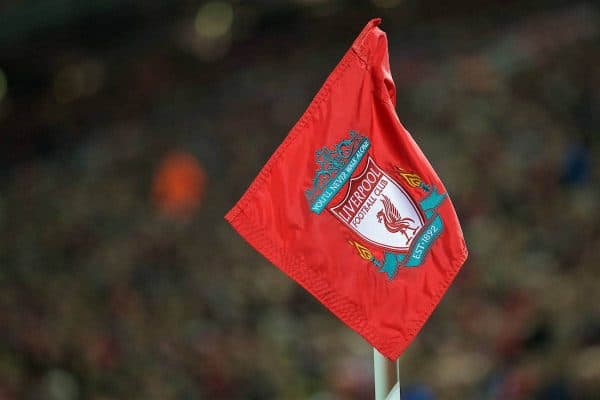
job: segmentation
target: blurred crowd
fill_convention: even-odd
[[[256,253],[222,219],[299,116],[360,29],[374,13],[385,17],[381,27],[388,33],[392,72],[397,86],[399,115],[444,181],[461,219],[470,253],[463,270],[400,363],[403,400],[466,399],[600,399],[600,206],[600,51],[600,8],[586,2],[542,7],[536,1],[506,8],[502,1],[476,13],[463,1],[454,13],[432,12],[411,2],[373,1],[369,7],[342,1],[259,2],[255,3],[213,1],[202,3],[185,2],[165,19],[159,6],[144,11],[144,23],[114,22],[128,34],[95,32],[90,42],[70,36],[83,28],[70,25],[47,39],[36,37],[0,49],[0,259],[0,400],[227,399],[371,399],[373,394],[371,347],[292,281]]]

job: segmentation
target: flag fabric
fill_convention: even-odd
[[[389,359],[396,359],[421,329],[466,259],[467,251],[458,219],[445,187],[418,146],[399,120],[395,110],[395,87],[390,72],[386,34],[378,28],[380,20],[375,18],[368,23],[327,79],[304,113],[235,206],[227,213],[226,220],[259,252],[303,287],[346,324],[357,332]]]

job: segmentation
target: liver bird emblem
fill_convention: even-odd
[[[397,209],[391,201],[385,194],[381,200],[383,204],[384,208],[379,211],[376,215],[379,223],[383,222],[387,230],[392,233],[400,232],[405,236],[407,245],[411,237],[409,237],[406,231],[411,230],[414,237],[414,232],[418,229],[411,225],[415,222],[412,218],[402,217]]]

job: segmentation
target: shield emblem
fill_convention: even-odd
[[[404,252],[408,251],[413,241],[424,225],[423,217],[415,203],[402,186],[389,176],[374,162],[372,158],[368,157],[365,168],[359,174],[353,175],[343,189],[347,190],[338,204],[329,204],[328,209],[334,216],[368,242],[388,250],[399,252]]]

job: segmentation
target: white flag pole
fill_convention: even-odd
[[[387,377],[386,364],[385,358],[377,349],[373,348],[374,360],[374,373],[375,395],[375,400],[385,400],[387,397],[387,390],[389,385]]]
[[[375,400],[400,400],[400,390],[399,367],[399,359],[396,360],[395,367],[396,384],[391,391],[389,391],[390,383],[388,367],[390,364],[386,358],[374,348],[373,350],[374,358],[374,372],[375,394]]]
[[[400,383],[399,364],[399,358],[395,361],[396,383],[393,388],[388,395],[387,399],[385,400],[401,400],[400,393]]]

